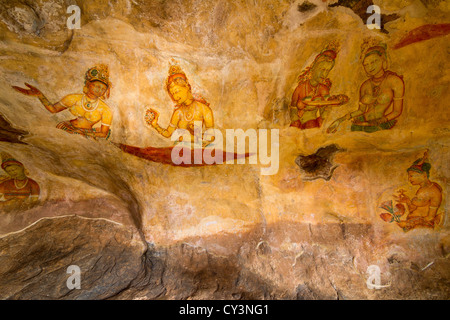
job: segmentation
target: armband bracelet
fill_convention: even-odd
[[[49,106],[52,105],[48,99],[44,96],[40,97],[37,98],[41,101],[40,102],[45,106]]]
[[[403,100],[404,99],[404,95],[403,97],[395,98],[394,96],[393,100]]]

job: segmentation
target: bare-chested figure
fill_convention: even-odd
[[[359,92],[360,96],[358,109],[343,116],[334,121],[327,130],[328,134],[336,132],[341,123],[347,120],[352,120],[351,131],[361,131],[369,133],[393,128],[397,122],[397,118],[402,114],[405,89],[403,78],[394,72],[387,69],[387,58],[386,49],[383,44],[375,44],[371,41],[367,41],[363,44],[362,57],[362,63],[368,79],[361,84]]]
[[[427,154],[426,152],[424,158],[416,160],[411,167],[407,168],[408,178],[411,184],[419,187],[415,195],[412,199],[405,195],[403,190],[400,190],[400,194],[396,197],[398,202],[405,203],[408,208],[409,213],[407,216],[406,220],[398,222],[397,224],[406,231],[419,227],[435,228],[435,226],[442,225],[444,215],[437,213],[442,201],[442,189],[440,185],[435,182],[429,180],[429,174],[431,167],[430,163],[427,162]]]

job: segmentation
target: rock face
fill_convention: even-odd
[[[1,294],[2,299],[105,299],[126,288],[129,284],[141,271],[143,267],[142,257],[147,249],[144,241],[140,238],[139,234],[110,221],[99,219],[94,220],[73,216],[64,218],[43,219],[23,231],[2,237],[0,246],[2,267]],[[72,290],[66,285],[72,272],[67,272],[70,265],[79,265],[82,276],[80,283],[80,290]]]
[[[448,64],[449,3],[442,1],[326,1],[318,0],[254,1],[188,0],[166,1],[106,1],[20,0],[0,2],[0,199],[0,298],[5,299],[450,299],[450,231],[448,215],[449,85]],[[157,113],[160,130],[180,125],[192,116],[203,121],[204,130],[213,119],[216,140],[202,150],[202,157],[213,148],[218,156],[235,137],[227,135],[232,128],[238,134],[231,154],[245,155],[243,163],[232,160],[222,164],[178,166],[166,163],[173,158],[174,143],[151,126],[150,109]],[[174,98],[171,83],[188,81],[196,108],[193,115]],[[106,91],[99,95],[103,102],[92,107],[85,103],[91,79],[100,79]],[[368,29],[366,6],[376,4],[381,10],[382,29]],[[80,29],[68,27],[77,13],[67,8],[80,8]],[[108,139],[91,137],[105,128]],[[124,151],[123,145],[139,150],[139,155]],[[248,137],[240,150],[238,140],[245,133]],[[96,132],[85,125],[95,123]]]

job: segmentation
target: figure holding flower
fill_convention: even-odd
[[[442,202],[442,188],[438,183],[434,182],[429,179],[431,165],[428,161],[428,150],[422,158],[415,161],[407,170],[409,182],[414,186],[419,186],[419,187],[413,199],[406,195],[404,190],[399,190],[397,195],[393,195],[397,202],[396,208],[401,210],[395,211],[392,207],[392,200],[390,205],[385,202],[382,207],[390,213],[386,213],[379,215],[383,220],[389,222],[394,222],[405,231],[408,231],[418,227],[434,229],[442,225],[444,218],[443,214],[438,211]],[[405,211],[405,204],[408,211],[405,220],[400,220],[400,217],[404,215]]]

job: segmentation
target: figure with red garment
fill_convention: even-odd
[[[331,43],[324,51],[317,55],[311,66],[306,69],[299,77],[299,82],[292,96],[290,107],[291,127],[295,127],[302,129],[320,128],[325,118],[331,107],[343,105],[348,102],[349,98],[342,94],[335,96],[330,96],[331,82],[328,75],[334,66],[337,55],[338,48],[336,43]]]
[[[6,178],[0,179],[0,211],[5,211],[9,209],[20,207],[24,205],[29,205],[35,203],[39,198],[40,192],[40,188],[37,182],[27,176],[25,168],[23,164],[6,153],[2,153],[1,156],[2,160],[1,167],[8,175]]]

